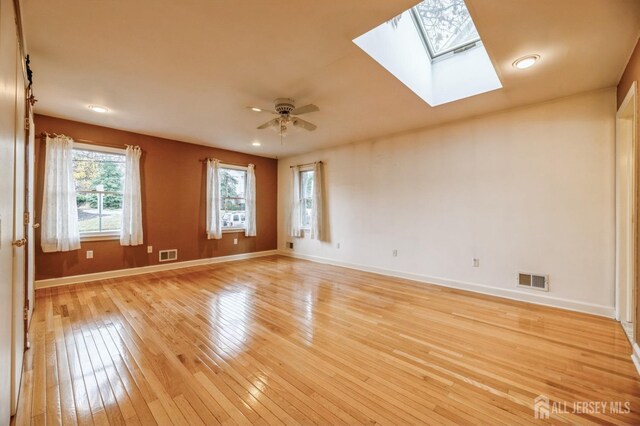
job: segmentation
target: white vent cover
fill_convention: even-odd
[[[544,291],[549,291],[549,279],[548,275],[526,273],[520,272],[518,274],[517,283],[519,287],[534,289]]]
[[[177,249],[171,249],[169,250],[160,250],[159,253],[159,262],[164,262],[177,260]]]

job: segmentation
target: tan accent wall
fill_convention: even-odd
[[[143,151],[141,166],[144,237],[145,245],[134,247],[121,247],[118,240],[83,242],[80,250],[69,252],[43,253],[40,246],[40,235],[36,232],[36,276],[38,280],[158,264],[158,250],[169,249],[178,249],[178,261],[182,261],[277,249],[277,160],[273,159],[192,144],[40,115],[35,115],[36,136],[42,132],[61,133],[76,139],[83,139],[110,144],[139,145]],[[214,157],[224,162],[243,164],[253,163],[256,167],[257,237],[245,237],[243,233],[224,233],[222,240],[207,240],[205,233],[205,165],[197,160],[207,157]],[[44,141],[36,137],[36,222],[40,221],[45,158]],[[94,259],[86,259],[86,250],[94,250]],[[147,254],[147,245],[153,245],[153,254]],[[233,244],[234,237],[238,239],[238,245]]]
[[[640,81],[640,42],[638,42],[617,87],[617,106],[620,107],[634,81]],[[636,312],[634,321],[635,325],[635,341],[640,342],[640,327],[638,327],[638,320],[640,317],[640,291],[638,291],[639,284],[638,280],[640,268],[640,264],[636,263],[636,281],[635,290],[636,299],[635,308]],[[638,133],[640,130],[640,120],[636,125],[636,147],[638,147]],[[636,96],[636,111],[639,111],[639,107],[638,96]],[[639,253],[640,248],[636,240],[636,253]],[[635,198],[640,201],[640,196]],[[636,185],[636,188],[640,188],[640,185]]]

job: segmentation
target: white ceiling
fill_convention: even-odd
[[[22,0],[26,39],[31,56],[38,113],[142,133],[268,156],[285,156],[335,145],[364,140],[599,88],[616,86],[640,33],[640,0],[467,0],[467,4],[503,84],[503,89],[432,108],[351,42],[355,38],[412,6],[417,0],[235,0]],[[322,110],[304,117],[319,126],[315,132],[297,131],[286,137],[282,146],[275,131],[254,129],[271,117],[267,114],[251,112],[246,106],[271,107],[275,97],[293,97],[299,105],[314,103]],[[529,53],[539,53],[543,59],[530,70],[518,71],[511,66],[514,59]],[[112,111],[102,116],[87,109],[89,104],[105,105]],[[257,139],[263,146],[256,148],[250,144]]]

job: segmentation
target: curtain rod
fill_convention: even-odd
[[[290,168],[299,167],[307,166],[317,164],[323,164],[323,162],[321,161],[316,161],[318,162],[313,162],[309,163],[299,164],[290,166]]]
[[[200,159],[197,161],[205,163],[209,160],[218,160],[223,165],[230,165],[242,167],[248,167],[248,164],[244,164],[229,162],[210,157],[205,157],[207,158]]]
[[[134,146],[135,145],[123,144],[113,144],[102,142],[95,141],[84,139],[77,139],[69,137],[75,142],[92,144],[93,145],[109,147],[123,149],[130,146]],[[43,131],[40,135],[41,138],[45,138],[46,136],[53,137],[63,136],[70,137],[64,134],[59,134],[44,132]]]

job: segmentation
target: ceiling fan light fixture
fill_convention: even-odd
[[[534,54],[530,55],[528,55],[520,58],[516,60],[513,62],[513,66],[518,69],[526,69],[531,67],[540,59],[540,55]]]
[[[294,130],[303,129],[309,131],[315,130],[317,126],[298,117],[300,115],[320,111],[316,105],[311,104],[296,108],[294,99],[288,98],[279,98],[274,101],[274,106],[275,112],[269,111],[277,117],[257,127],[257,129],[263,129],[270,128],[280,134],[281,138],[286,135],[289,130]]]

